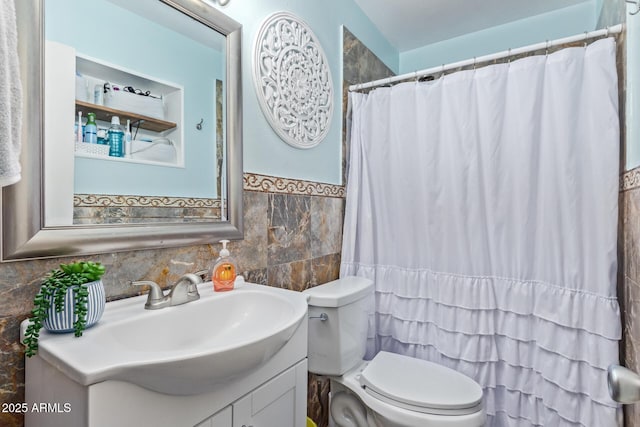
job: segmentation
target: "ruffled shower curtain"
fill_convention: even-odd
[[[619,147],[618,93],[614,39],[602,39],[587,47],[569,48],[554,53],[452,74],[431,82],[405,83],[364,94],[351,93],[352,114],[350,169],[348,178],[341,274],[373,278],[376,286],[376,313],[372,323],[369,357],[381,349],[438,362],[474,378],[483,387],[489,426],[571,426],[604,427],[617,425],[620,410],[607,394],[606,367],[618,361],[618,341],[621,335],[620,315],[616,295],[616,256]]]

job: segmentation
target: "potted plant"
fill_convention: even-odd
[[[34,299],[34,307],[32,311],[30,321],[25,332],[25,337],[23,341],[26,347],[25,353],[28,358],[37,353],[39,333],[42,327],[52,332],[69,332],[73,331],[76,337],[82,336],[84,330],[97,322],[103,314],[105,303],[105,297],[104,288],[101,280],[106,268],[100,263],[84,262],[61,264],[59,268],[51,271],[46,277],[39,292]]]

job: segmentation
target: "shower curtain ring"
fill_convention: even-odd
[[[606,28],[606,30],[605,37],[607,38],[609,37],[610,29],[608,25]]]
[[[508,51],[508,64],[512,63],[511,62],[511,48],[509,48]]]
[[[545,55],[547,55],[548,57],[549,49],[549,41],[547,38],[545,46]]]
[[[476,67],[476,58],[474,55],[473,64],[473,68],[475,71]]]
[[[584,44],[585,49],[587,46],[588,32],[586,31],[585,30],[584,35],[585,33]]]

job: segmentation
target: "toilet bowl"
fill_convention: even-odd
[[[340,427],[479,427],[484,425],[486,417],[482,402],[482,389],[475,381],[456,371],[434,363],[402,355],[381,351],[370,361],[363,360],[367,340],[368,320],[373,308],[373,281],[358,277],[347,277],[303,291],[307,294],[309,309],[309,372],[329,377],[331,389],[330,415],[333,424]]]
[[[331,415],[336,425],[342,427],[360,427],[361,423],[349,424],[349,419],[354,411],[364,413],[366,422],[362,427],[435,427],[439,426],[458,427],[482,427],[486,421],[482,403],[482,388],[468,377],[445,367],[425,361],[392,353],[380,352],[369,362],[363,362],[355,368],[339,377],[331,377]]]

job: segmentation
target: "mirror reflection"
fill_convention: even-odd
[[[199,0],[74,1],[64,0],[22,0],[16,3],[19,60],[23,87],[22,102],[26,124],[22,130],[22,180],[2,191],[2,242],[0,261],[104,253],[205,244],[222,239],[238,239],[243,237],[242,172],[241,25],[213,7]],[[82,144],[98,144],[99,110],[114,107],[105,105],[105,85],[108,81],[108,91],[115,92],[112,83],[139,100],[153,94],[167,104],[173,93],[164,89],[178,89],[182,113],[172,120],[170,107],[166,107],[164,122],[175,122],[175,129],[144,129],[142,121],[151,122],[153,107],[143,103],[144,113],[116,108],[121,126],[129,120],[134,140],[145,133],[160,138],[171,132],[177,133],[165,147],[176,151],[172,157],[156,152],[153,158],[134,158],[135,144],[153,144],[154,140],[133,142],[128,156],[76,152],[76,138],[82,134]],[[174,42],[185,37],[213,49],[213,38],[220,40],[220,75],[206,76],[202,82],[181,83],[176,76],[161,73],[171,65],[179,64],[176,70],[196,71],[181,52],[192,47]],[[134,25],[118,19],[125,12],[123,5],[136,7],[134,15],[173,30],[172,41],[149,39],[143,30],[148,23],[140,23],[133,35],[122,37],[114,35]],[[81,120],[85,133],[75,127],[80,107],[96,111],[96,142],[84,142],[89,111],[82,111]],[[74,185],[80,183],[105,186],[85,190],[96,200],[74,209],[74,201],[84,195]],[[81,78],[93,77],[94,88],[102,82],[102,98],[93,96]],[[88,172],[80,174],[82,160],[110,166],[98,177],[98,166],[85,168]],[[58,40],[45,41],[45,33],[52,33],[60,22],[67,28],[57,30],[62,34]],[[62,20],[55,24],[49,8],[64,5]],[[189,98],[202,95],[210,101],[206,106],[191,105]],[[74,219],[74,210],[88,209],[87,219]],[[108,13],[98,8],[99,4],[118,6],[118,10]],[[148,56],[149,51],[163,43],[165,49]],[[155,18],[161,9],[171,12],[166,18]],[[169,65],[153,62],[160,58],[171,59]],[[91,12],[82,13],[86,2],[92,5]],[[156,189],[143,193],[143,188],[152,184]],[[107,115],[102,121],[109,125],[112,119]],[[212,209],[210,204],[200,206],[201,201],[214,202]],[[63,49],[44,48],[54,44]],[[59,62],[66,64],[66,68],[55,66]],[[124,171],[132,173],[122,180]],[[117,51],[120,57],[107,56]],[[66,31],[77,33],[63,37]],[[162,172],[152,176],[149,170]],[[76,85],[80,88],[77,100]]]
[[[225,219],[225,128],[225,36],[156,0],[95,0],[80,2],[73,0],[45,1],[45,226],[85,224],[193,222]]]

